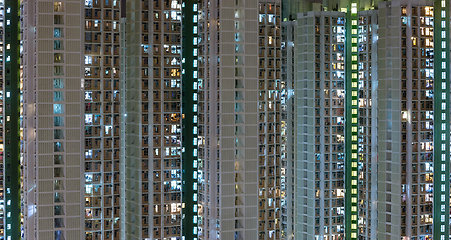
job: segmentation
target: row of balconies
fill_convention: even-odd
[[[103,183],[111,183],[113,179],[114,184],[115,183],[119,183],[120,181],[120,173],[118,172],[105,172],[107,173],[103,173]],[[93,173],[95,174],[91,174],[91,177],[86,179],[86,183],[93,184],[98,184],[102,183],[102,173]],[[86,165],[87,164],[86,162],[85,166],[89,166],[90,165]]]
[[[262,135],[260,135],[259,139],[259,143],[260,145],[271,144],[281,144],[281,137],[278,133],[275,137],[273,134],[269,134],[274,136],[269,136],[268,139],[266,139],[266,136]],[[243,146],[235,144],[235,147],[243,147]],[[269,140],[267,141],[265,140]]]
[[[259,14],[266,14],[264,13],[271,14],[280,15],[281,10],[281,6],[280,5],[276,5],[272,3],[260,3],[259,6]]]
[[[276,28],[275,26],[264,26],[260,25],[259,28],[259,35],[262,36],[272,36],[277,37],[281,36],[281,29],[280,27]]]
[[[259,149],[259,154],[262,155],[271,155],[275,154],[276,155],[280,155],[281,153],[280,148],[279,150],[279,145],[273,146],[275,145],[269,145],[268,147],[264,146],[260,146]]]
[[[101,161],[97,161],[95,162],[85,162],[85,172],[98,172],[102,171],[102,163]],[[105,161],[107,160],[103,161],[103,171],[105,172],[109,172],[113,171],[113,168],[115,171],[119,171],[120,166],[118,161],[114,161],[114,163],[111,161]],[[112,153],[111,149],[110,151],[109,149],[110,154]]]
[[[102,186],[100,185],[95,187],[95,190],[94,187],[92,193],[86,193],[85,195],[86,197],[93,196],[113,195],[115,195],[120,194],[120,190],[119,185],[114,184],[116,185],[113,186],[109,185],[103,185],[104,189],[102,193]],[[114,182],[118,183],[120,182],[116,181]],[[116,203],[115,204],[116,206]]]
[[[114,43],[115,44],[119,44],[120,42],[120,37],[119,33],[108,33],[103,32],[103,38],[102,37],[102,33],[100,32],[86,32],[85,35],[85,42],[89,44],[90,43],[102,43],[106,44],[106,43],[110,44]],[[107,47],[105,47],[105,54],[111,54],[111,53]]]
[[[260,167],[259,170],[259,177],[277,177],[275,176],[280,177],[281,173],[281,171],[279,167],[278,166],[274,167],[268,167],[268,169],[267,169],[264,167]],[[266,171],[267,170],[269,171]]]
[[[120,31],[120,26],[119,22],[116,26],[116,28],[114,28],[113,23],[110,21],[99,21],[96,23],[93,21],[87,20],[85,26],[85,32],[115,32],[119,33]],[[102,27],[103,25],[103,29]]]
[[[264,68],[260,68],[259,71],[259,79],[280,79],[281,77],[281,73],[279,69],[268,69],[268,71]],[[279,90],[274,87],[269,87],[271,88],[265,89],[266,90]],[[235,76],[239,77],[239,75],[235,74]]]
[[[271,220],[263,221],[259,221],[259,231],[272,230],[280,229],[280,226],[281,222],[278,218],[277,220]],[[277,230],[272,236],[271,238],[268,237],[267,239],[279,239],[280,236],[279,235]]]
[[[259,116],[259,122],[271,123],[275,122],[275,132],[280,132],[280,120],[281,114],[270,113],[266,114],[264,113],[260,113]],[[281,104],[279,103],[277,102],[277,104]],[[267,116],[267,118],[264,117]],[[265,132],[260,132],[263,133]],[[262,129],[261,131],[263,131]]]
[[[120,238],[120,232],[119,228],[120,228],[118,223],[117,222],[114,226],[114,231],[95,232],[86,232],[86,240],[119,240]]]
[[[164,28],[161,27],[161,22],[157,21],[156,20],[153,24],[153,32],[161,32],[162,30],[166,33],[171,33],[180,34],[181,32],[181,24],[178,22],[163,22]],[[142,26],[142,31],[144,32],[148,32],[149,30],[149,29],[148,25],[144,24]]]
[[[114,148],[119,149],[120,147],[120,141],[115,139],[113,145],[113,140],[111,139],[104,139],[104,143],[102,147],[100,138],[88,138],[90,139],[85,139],[85,149],[91,149],[110,148]]]
[[[173,10],[178,11],[181,9],[177,8],[171,8],[170,1],[165,1],[163,5],[162,3],[164,2],[157,1],[153,1],[153,10]],[[149,2],[147,1],[143,1],[141,10],[149,10]]]
[[[153,101],[161,101],[163,95],[163,101],[180,101],[181,97],[181,91],[163,91],[165,92],[157,91],[153,91]],[[142,100],[144,101],[148,101],[148,93],[146,92],[142,92]]]
[[[159,239],[163,237],[163,236],[166,238],[175,238],[180,236],[181,232],[181,227],[179,226],[173,226],[171,227],[164,227],[163,229],[159,228],[159,229],[153,231],[153,235],[154,239]],[[148,238],[149,237],[149,233],[147,228],[145,228],[142,230],[142,234],[144,238]]]
[[[260,37],[259,40],[259,47],[265,47],[276,48],[280,48],[281,46],[281,38],[279,37],[273,36],[275,37],[269,36],[267,37]]]
[[[153,147],[163,147],[161,146],[168,147],[180,147],[181,141],[180,142],[180,137],[167,139],[166,138],[165,136],[165,140],[163,144],[163,146],[160,141],[154,141]],[[148,141],[147,139],[143,139],[142,142],[142,147],[147,147],[149,146]],[[159,138],[158,136],[157,138]]]
[[[90,67],[92,68],[85,68],[85,78],[89,79],[98,78],[119,78],[120,76],[120,72],[119,68],[110,69],[106,68],[94,67]],[[99,82],[101,81],[99,80],[98,80]],[[118,88],[120,87],[119,85]]]
[[[85,220],[85,230],[87,231],[91,231],[106,230],[119,229],[120,227],[120,222],[119,220],[105,219],[103,220]],[[102,239],[106,239],[104,238],[98,238],[99,240]],[[103,229],[102,226],[102,222],[103,224]],[[112,237],[111,235],[108,237]],[[89,239],[88,235],[87,238],[88,239]],[[97,238],[93,238],[91,239],[95,239]],[[114,238],[110,238],[108,239],[112,239]]]
[[[112,102],[108,102],[103,104],[103,113],[119,113],[120,111],[120,103],[118,102],[110,103]],[[102,103],[85,103],[85,113],[100,113]]]
[[[114,215],[111,217],[119,217],[120,213],[119,209],[120,203],[120,197],[119,195],[115,195],[113,196],[89,196],[85,197],[85,207],[90,208],[111,207],[114,205]],[[102,204],[102,197],[103,199],[103,207]]]
[[[259,188],[266,188],[280,186],[281,182],[280,177],[268,177],[266,178],[259,178]],[[235,179],[235,182],[244,182],[241,180],[242,181],[237,181],[237,179]]]
[[[109,0],[103,1],[94,1],[90,0],[85,2],[85,7],[88,9],[93,8],[112,9],[119,9],[119,4],[114,5],[112,1],[107,1]]]
[[[280,156],[267,156],[269,157],[263,156],[259,156],[259,166],[280,166],[281,158]]]
[[[282,96],[278,94],[277,95],[275,94],[270,94],[272,95],[266,94],[263,90],[259,95],[259,101],[280,101]],[[241,99],[234,99],[237,100],[243,100]]]
[[[114,20],[119,21],[120,19],[120,12],[118,8],[119,2],[113,9],[103,8],[103,15],[102,13],[102,9],[90,8],[85,8],[85,19],[89,19],[108,20]]]
[[[117,56],[104,56],[103,66],[106,67],[115,67],[119,68],[120,66],[120,58]],[[94,66],[100,66],[100,59],[98,59],[97,62],[92,64]],[[107,49],[110,47],[106,47]],[[89,64],[86,65],[89,66]],[[115,55],[117,54],[112,54]]]
[[[163,102],[163,110],[161,107],[162,102],[153,102],[153,112],[156,113],[160,113],[163,111],[167,113],[175,112],[179,112],[181,109],[181,102],[179,101],[176,101],[172,102]],[[147,102],[143,102],[141,111],[145,113],[149,112],[149,103]]]
[[[281,87],[280,80],[276,79],[278,80],[266,80],[268,81],[263,80],[259,80],[259,90],[281,90]]]
[[[110,79],[105,79],[103,80],[97,79],[95,80],[87,79],[84,84],[85,90],[104,90],[106,91],[111,90],[120,90],[120,84],[118,79],[112,80]],[[103,88],[101,89],[101,85],[102,85],[103,85]],[[102,84],[101,83],[101,81],[104,83]],[[113,80],[113,84],[112,83]]]
[[[280,58],[281,56],[281,50],[278,48],[270,47],[267,49],[263,48],[265,47],[260,47],[259,52],[259,57],[262,58],[269,58],[273,57]]]
[[[120,49],[119,44],[113,45],[106,43],[104,43],[103,46],[103,54],[105,55],[109,55],[116,56],[120,55]],[[88,55],[101,55],[102,53],[102,44],[91,44],[87,43],[89,44],[85,44],[85,54]],[[100,63],[100,59],[95,59],[97,60],[92,60],[94,66],[99,66],[98,64]],[[116,66],[119,66],[119,59],[117,59],[112,63]]]

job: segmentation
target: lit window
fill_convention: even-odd
[[[85,64],[92,64],[92,57],[90,56],[85,56]]]
[[[53,104],[54,108],[54,114],[63,114],[64,112],[64,105],[62,104]]]

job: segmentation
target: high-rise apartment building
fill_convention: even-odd
[[[449,69],[449,1],[411,1],[393,0],[371,4],[366,1],[347,1],[315,3],[315,1],[299,1],[307,12],[298,14],[297,21],[283,23],[287,25],[296,24],[297,77],[295,89],[297,137],[296,162],[296,214],[295,239],[313,238],[318,239],[449,239]],[[294,68],[287,59],[286,63],[287,69]]]
[[[379,117],[379,175],[378,208],[387,210],[379,212],[379,236],[383,238],[387,236],[404,239],[447,239],[449,235],[449,186],[449,111],[449,106],[449,60],[449,40],[448,21],[441,21],[449,18],[449,6],[447,1],[394,1],[379,4],[379,100],[380,104]]]
[[[346,34],[346,16],[344,12],[311,12],[299,15],[297,21],[298,79],[296,83],[298,151],[298,168],[305,168],[304,172],[298,172],[298,177],[297,221],[303,222],[297,232],[306,238],[314,238],[314,236],[325,236],[330,239],[339,239],[344,236],[346,225],[345,218],[355,212],[345,208],[352,202],[347,203],[346,192],[351,192],[346,183],[346,166],[350,164],[359,170],[359,176],[354,169],[349,176],[358,178],[358,186],[359,203],[356,208],[355,213],[359,208],[359,223],[360,231],[371,235],[371,215],[376,210],[367,203],[371,203],[372,191],[376,191],[376,185],[368,185],[367,179],[374,177],[376,171],[371,172],[372,149],[376,143],[371,141],[371,116],[372,112],[370,58],[372,47],[370,40],[372,32],[372,12],[366,12],[358,17],[359,26],[358,33],[354,38],[358,41],[359,55],[354,58],[360,58],[360,66],[346,66],[346,58],[349,54],[345,40],[350,38]],[[355,102],[359,109],[359,117],[351,122],[347,113],[358,114],[345,106]],[[347,86],[347,74],[351,69],[359,71],[354,77],[359,80],[354,84]],[[358,161],[353,163],[345,157],[354,155],[359,156]],[[352,97],[359,97],[359,102],[353,99],[349,101],[346,97],[347,92],[352,92]],[[351,140],[359,143],[359,147],[345,144]],[[356,131],[356,136],[345,131],[350,128]],[[347,123],[359,124],[359,128],[353,126],[347,128]],[[349,91],[348,87],[353,87],[357,89]],[[354,149],[356,153],[345,152]]]
[[[4,0],[4,36],[5,100],[4,190],[4,239],[106,239],[282,239],[282,174],[281,43],[281,5],[280,1],[138,1],[93,0],[79,1],[18,1]]]
[[[19,196],[19,178],[11,177],[14,187],[6,188],[6,222],[5,239],[20,239],[21,231],[24,239],[84,239],[85,218],[84,173],[84,123],[83,119],[84,109],[84,56],[82,52],[84,48],[84,4],[79,1],[23,1],[20,12],[22,21],[18,21],[19,8],[19,1],[5,1],[6,19],[3,23],[12,30],[6,30],[6,37],[13,34],[19,35],[19,23],[21,27],[20,42],[16,39],[6,45],[6,49],[10,49],[11,53],[6,52],[5,58],[10,65],[6,64],[6,108],[16,111],[20,110],[20,114],[6,111],[6,120],[11,122],[11,128],[6,130],[6,157],[10,157],[11,169],[19,167],[17,163],[23,158],[23,189],[21,202],[9,200],[8,194]],[[8,209],[11,201],[11,206],[21,204],[21,213],[11,214],[11,220],[16,221],[9,223]],[[23,130],[19,133],[17,128],[19,123]],[[19,58],[19,49],[23,49]],[[20,144],[21,148],[12,147]],[[5,172],[9,172],[7,164]],[[23,223],[21,227],[21,216]]]
[[[174,1],[127,1],[126,38],[126,75],[125,90],[126,138],[124,170],[126,182],[123,186],[123,203],[122,220],[125,224],[122,230],[127,237],[163,239],[258,239],[281,239],[281,143],[281,91],[280,74],[281,54],[280,1],[261,2],[253,1]]]

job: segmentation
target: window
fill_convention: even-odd
[[[56,25],[63,24],[63,15],[54,15],[54,24]]]
[[[54,125],[55,127],[64,126],[64,118],[62,117],[54,117]]]
[[[54,28],[54,37],[55,37],[59,38],[63,36],[63,29],[61,28]]]
[[[64,84],[63,79],[61,79],[57,78],[59,79],[54,79],[54,88],[64,88]]]
[[[63,11],[63,7],[62,2],[54,2],[54,12],[61,12]]]
[[[54,106],[54,114],[63,114],[64,112],[64,104],[53,104]]]
[[[61,53],[54,53],[54,63],[62,63],[63,61],[63,54]]]
[[[63,50],[63,42],[59,40],[55,40],[54,43],[54,50]]]

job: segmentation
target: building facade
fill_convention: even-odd
[[[84,116],[85,144],[84,148],[85,196],[85,225],[86,239],[119,239],[120,193],[120,84],[120,1],[84,1]]]
[[[281,7],[279,1],[224,1],[207,3],[203,1],[199,6],[200,55],[199,62],[199,170],[201,178],[199,178],[199,216],[201,220],[199,224],[199,239],[282,239],[281,222],[282,205],[281,178],[281,71]]]
[[[7,215],[5,239],[29,239],[84,239],[85,214],[84,189],[84,147],[82,143],[84,138],[83,116],[84,108],[84,68],[84,57],[81,52],[84,47],[83,35],[84,29],[83,13],[85,8],[80,1],[62,1],[58,2],[40,1],[22,1],[21,12],[21,46],[18,40],[10,44],[11,51],[18,51],[23,48],[22,55],[12,54],[6,57],[6,61],[12,62],[7,72],[19,72],[18,63],[23,64],[21,74],[7,76],[10,90],[11,104],[7,107],[18,108],[19,99],[22,107],[20,115],[15,115],[16,119],[6,116],[7,120],[18,121],[20,116],[23,128],[23,138],[20,142],[23,148],[15,150],[12,146],[6,155],[14,158],[13,149],[23,157],[23,186],[21,207],[22,211],[14,217],[23,217],[21,226],[16,222],[9,224]],[[19,34],[19,22],[6,20],[6,24],[11,26],[11,33]],[[8,141],[15,145],[19,143],[12,135]],[[8,192],[19,189],[16,184],[15,188],[5,189],[8,197]],[[11,7],[11,13],[20,9]],[[12,124],[10,134],[14,133]],[[17,157],[11,161],[18,161]],[[10,34],[7,30],[6,35]]]
[[[0,122],[1,126],[0,239],[108,240],[117,239],[199,240],[204,239],[266,240],[289,239],[449,239],[449,2],[444,0],[338,1],[225,0],[221,1],[171,0],[96,0],[20,1],[0,0],[1,61]]]
[[[449,67],[448,59],[449,35],[449,3],[445,1],[395,1],[379,2],[372,11],[365,1],[349,1],[346,13],[322,11],[297,14],[297,77],[296,88],[297,109],[296,118],[298,146],[296,150],[297,177],[296,239],[312,238],[321,239],[386,239],[447,239],[449,235],[449,186],[448,121]],[[344,195],[333,195],[337,182]],[[329,151],[332,151],[332,170],[328,157]],[[319,7],[314,3],[304,3],[311,8]],[[338,206],[330,205],[329,200],[339,202]],[[333,164],[340,165],[346,169],[335,169]],[[341,161],[334,160],[334,154],[341,157]],[[340,176],[341,180],[335,181],[334,176]],[[357,195],[347,198],[346,193]],[[332,184],[332,197],[328,185]],[[343,11],[341,2],[338,11]],[[341,149],[336,154],[334,149]],[[344,58],[339,56],[344,52]],[[332,140],[328,135],[332,133]]]
[[[447,137],[449,117],[447,111],[449,88],[449,75],[448,71],[449,65],[445,63],[450,54],[446,52],[449,42],[449,32],[446,24],[442,24],[437,18],[449,18],[447,2],[433,1],[393,1],[389,3],[380,4],[379,26],[380,40],[379,62],[381,63],[379,73],[380,110],[379,121],[379,177],[378,208],[387,210],[379,213],[379,227],[381,237],[390,236],[403,239],[443,239],[449,236],[448,223],[443,223],[449,219],[447,211],[449,196],[446,192],[449,181],[447,171],[449,166]],[[411,23],[407,22],[411,18]]]

